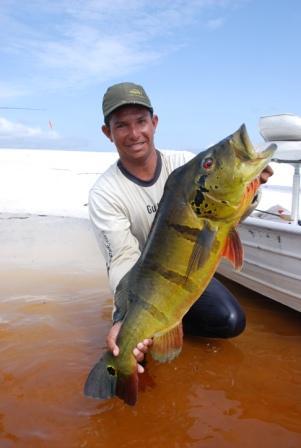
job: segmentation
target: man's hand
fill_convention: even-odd
[[[273,175],[273,170],[270,165],[267,165],[264,170],[260,173],[259,180],[260,180],[260,184],[264,184],[268,181],[269,177]]]
[[[121,320],[120,322],[115,323],[111,328],[107,336],[106,340],[108,349],[111,351],[114,356],[118,356],[119,352],[119,348],[116,343],[116,340],[122,324]]]
[[[133,349],[133,353],[138,363],[137,365],[138,373],[144,373],[144,367],[139,363],[143,361],[144,357],[148,350],[148,349],[152,344],[152,339],[144,339],[144,342],[139,342],[135,348]],[[116,343],[116,340],[123,322],[118,322],[113,325],[108,334],[106,340],[108,349],[112,352],[114,356],[118,356],[119,352],[119,348]]]

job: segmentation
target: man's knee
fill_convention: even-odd
[[[220,337],[229,338],[234,337],[240,335],[244,330],[246,326],[246,318],[244,313],[241,308],[240,310],[232,310],[228,318],[224,333],[224,334],[225,335]]]
[[[237,336],[242,333],[246,325],[246,319],[245,314],[240,305],[230,291],[226,288],[217,279],[213,278],[209,285],[202,295],[191,308],[183,319],[184,331],[186,334],[197,335],[206,337],[221,338],[229,338]]]

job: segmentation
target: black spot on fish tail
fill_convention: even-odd
[[[193,281],[192,281],[186,276],[171,270],[166,269],[162,266],[159,264],[153,263],[148,266],[152,271],[154,271],[160,275],[167,280],[189,291],[189,292],[193,292],[195,288],[195,285]]]
[[[107,399],[112,397],[115,395],[116,389],[117,380],[115,368],[109,364],[110,355],[105,354],[103,358],[93,367],[87,379],[84,387],[84,391],[85,395],[100,399]]]
[[[110,366],[109,367],[108,365],[107,370],[109,374],[114,376],[116,375],[116,371],[114,367]]]
[[[115,395],[124,400],[124,402],[130,405],[134,405],[136,403],[138,395],[138,373],[136,367],[130,375],[125,375],[120,372],[118,372],[111,362],[112,354],[107,352],[92,369],[86,381],[84,388],[84,395],[99,399],[108,399],[114,397]]]

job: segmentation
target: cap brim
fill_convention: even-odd
[[[136,101],[121,101],[120,103],[116,104],[106,112],[106,114],[104,117],[105,119],[113,112],[119,108],[123,106],[130,105],[137,105],[142,106],[153,112],[153,108],[148,105],[144,102]]]

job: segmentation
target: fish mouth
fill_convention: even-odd
[[[254,153],[257,155],[257,159],[264,159],[269,161],[271,160],[273,155],[277,148],[277,145],[273,143],[272,143],[263,151],[258,153]]]
[[[261,173],[261,172],[268,164],[277,148],[277,145],[273,143],[268,146],[264,151],[260,152],[256,152],[249,138],[245,125],[243,124],[231,137],[231,145],[234,151],[236,157],[239,161],[241,172],[245,173],[244,174],[245,181],[252,180]]]
[[[247,132],[245,124],[243,124],[231,137],[232,145],[235,152],[236,157],[242,161],[258,161],[262,160],[268,163],[271,159],[274,153],[277,148],[277,145],[273,143],[268,146],[264,151],[260,152],[256,152],[250,139]]]

